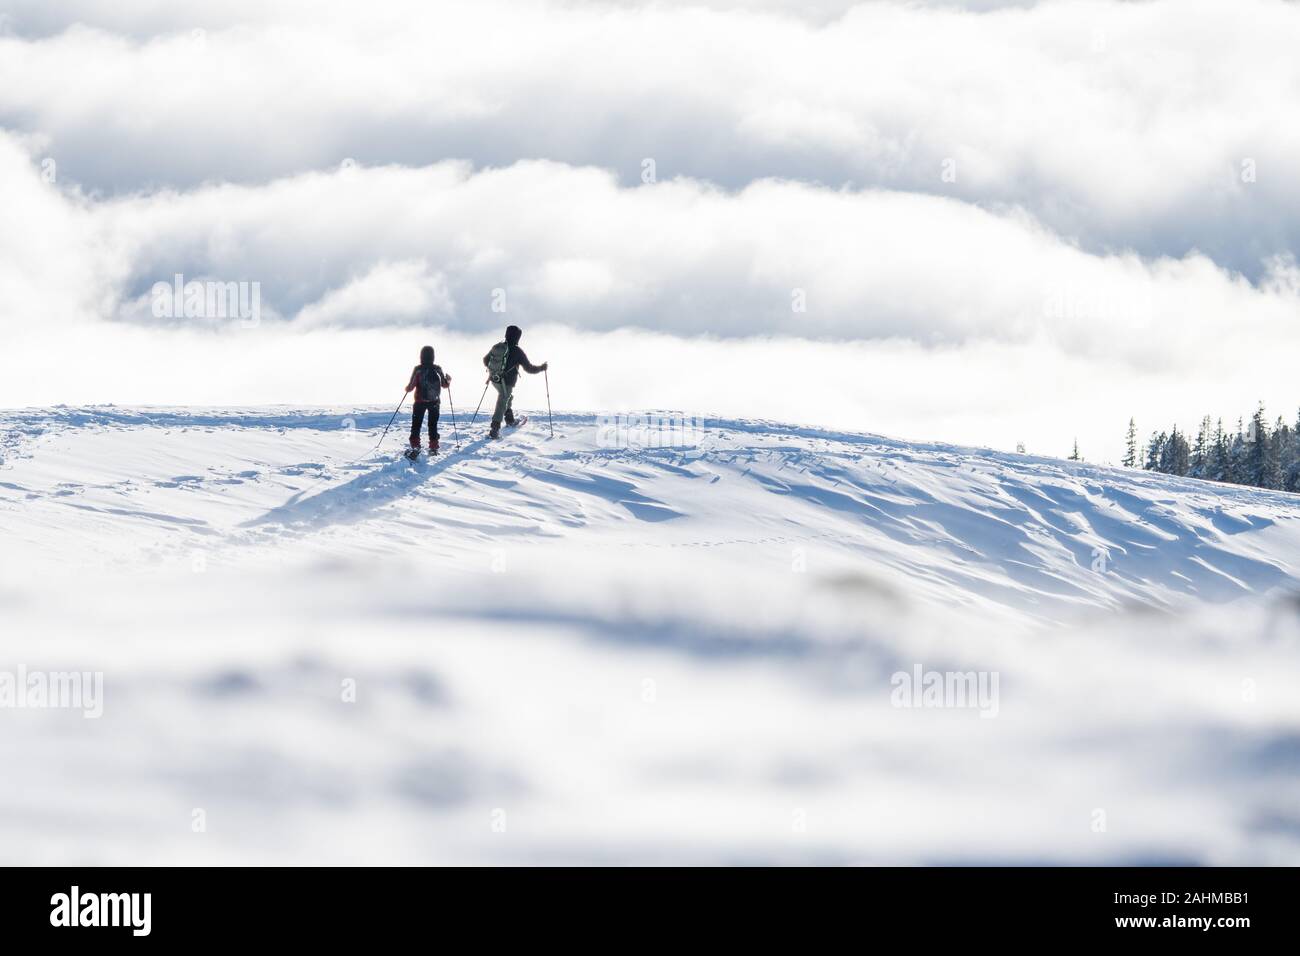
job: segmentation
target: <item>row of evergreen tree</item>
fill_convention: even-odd
[[[1143,450],[1139,448],[1135,421],[1130,418],[1123,464],[1128,467],[1139,467],[1163,473],[1270,489],[1300,492],[1300,415],[1293,428],[1280,417],[1270,426],[1262,402],[1249,422],[1239,419],[1234,433],[1225,430],[1221,419],[1214,423],[1208,415],[1202,419],[1195,438],[1191,439],[1176,426],[1169,432],[1153,433]]]

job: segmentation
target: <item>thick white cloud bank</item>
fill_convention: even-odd
[[[96,402],[144,403],[383,402],[426,338],[451,357],[463,383],[506,320],[527,326],[534,358],[555,361],[560,406],[598,410],[649,407],[782,419],[1064,454],[1075,435],[1089,457],[1115,460],[1129,414],[1145,429],[1248,411],[1259,398],[1291,418],[1300,330],[1300,275],[1292,251],[1300,234],[1300,189],[1291,178],[1300,126],[1291,121],[1300,15],[1293,4],[1251,3],[865,4],[509,4],[341,4],[0,4],[0,335],[0,405]],[[159,292],[177,277],[255,289],[258,316],[159,314]]]
[[[763,177],[880,187],[1025,208],[1051,228],[1095,250],[1132,248],[1144,255],[1183,255],[1194,250],[1258,279],[1263,261],[1300,241],[1300,188],[1291,174],[1300,141],[1292,100],[1300,78],[1300,11],[1283,0],[1158,0],[1144,4],[1086,0],[1036,4],[717,4],[713,6],[532,2],[277,2],[265,4],[10,4],[8,37],[0,37],[0,124],[39,135],[67,181],[112,192],[216,180],[256,183],[341,162],[419,166],[454,156],[479,167],[535,158],[609,169],[624,183],[639,182],[647,158],[662,180],[686,175],[736,190]]]
[[[630,326],[688,335],[775,334],[826,339],[910,338],[926,344],[1047,339],[1083,355],[1118,356],[1142,366],[1162,364],[1296,334],[1297,281],[1294,262],[1276,258],[1266,282],[1255,286],[1197,255],[1146,261],[1132,254],[1096,255],[1079,250],[1019,212],[994,213],[950,199],[880,190],[847,191],[784,181],[761,180],[734,194],[691,179],[622,187],[608,171],[533,160],[481,171],[451,160],[423,168],[346,166],[330,173],[306,173],[260,186],[221,185],[90,202],[42,181],[35,163],[10,141],[0,158],[17,214],[5,227],[12,282],[46,296],[57,283],[81,306],[97,300],[99,318],[172,327],[213,316],[159,316],[153,309],[155,285],[175,277],[259,283],[264,318],[301,328],[441,324],[472,330],[496,330],[504,317],[604,330]],[[27,305],[7,295],[14,318],[46,306],[35,299]],[[1219,345],[1228,318],[1235,333]]]

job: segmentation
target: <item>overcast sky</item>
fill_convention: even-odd
[[[1300,403],[1300,273],[1293,254],[1300,240],[1300,8],[1280,0],[1008,3],[559,2],[37,2],[0,0],[0,321],[0,403],[385,403],[426,338],[464,372],[464,403],[478,396],[474,364],[507,319],[526,326],[533,358],[552,360],[561,405],[611,411],[647,406],[773,418],[1063,454],[1077,434],[1086,457],[1115,460],[1129,414],[1144,431],[1209,414],[1237,417],[1262,399],[1292,420]],[[259,283],[259,325],[153,315],[152,288],[180,272],[187,278]]]

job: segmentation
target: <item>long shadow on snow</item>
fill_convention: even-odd
[[[309,526],[314,529],[361,520],[369,514],[409,494],[461,458],[486,445],[487,438],[461,446],[461,451],[450,453],[432,464],[423,463],[413,464],[401,458],[359,476],[341,485],[329,488],[316,495],[302,498],[310,489],[297,493],[286,502],[240,525],[247,528],[270,524],[290,526]]]

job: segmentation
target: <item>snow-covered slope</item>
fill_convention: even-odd
[[[104,716],[34,709],[0,711],[5,766],[27,768],[0,781],[0,854],[17,861],[864,861],[1300,861],[1300,714],[1295,587],[1300,570],[1300,504],[1295,497],[1052,460],[758,422],[722,421],[625,434],[584,415],[557,415],[552,438],[542,415],[498,444],[443,426],[445,456],[412,465],[399,458],[403,421],[373,450],[390,411],[94,409],[2,412],[0,669],[103,671]],[[899,675],[976,674],[990,693],[975,705],[900,706]]]

